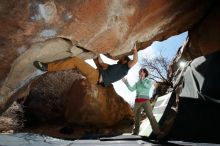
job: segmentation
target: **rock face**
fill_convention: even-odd
[[[66,96],[66,111],[65,116],[68,122],[72,123],[76,123],[80,125],[93,125],[104,126],[108,125],[109,126],[114,124],[124,119],[131,119],[132,117],[132,112],[129,107],[128,103],[126,102],[116,94],[113,88],[111,87],[94,86],[88,83],[86,79],[82,79],[75,82],[74,82],[71,88]],[[93,95],[91,99],[91,94],[99,94],[95,96],[94,97]]]
[[[5,0],[1,0],[0,3],[1,7],[0,12],[0,42],[1,46],[0,50],[1,54],[0,59],[0,81],[4,81],[5,78],[10,69],[10,66],[17,56],[19,56],[27,50],[28,50],[30,45],[36,42],[43,41],[52,38],[62,37],[68,39],[82,48],[84,48],[83,53],[88,51],[94,53],[109,53],[114,56],[120,55],[130,52],[133,42],[137,40],[142,42],[142,48],[146,47],[156,40],[162,40],[172,35],[178,34],[188,29],[202,17],[212,2],[204,0],[166,1],[168,0],[142,0],[134,1],[130,0],[124,1],[120,1],[114,0],[110,1],[106,0],[101,1],[86,1],[76,0],[72,1],[66,0],[67,1],[53,0],[49,1],[45,0],[37,1],[39,0],[27,0],[19,1],[13,0],[9,1]],[[87,58],[93,58],[90,54]]]
[[[185,45],[180,49],[178,53],[171,66],[170,74],[171,74],[176,71],[176,69],[180,66],[178,65],[180,61],[185,61],[192,60],[197,57],[210,54],[220,49],[220,36],[219,38],[220,30],[219,28],[220,24],[219,20],[220,18],[220,10],[219,12],[220,6],[220,2],[216,1],[211,6],[207,12],[203,17],[193,28],[189,30],[189,38]]]
[[[220,49],[220,39],[219,35],[220,33],[220,29],[218,29],[220,25],[219,18],[220,20],[220,13],[219,9],[220,7],[220,3],[216,1],[209,11],[203,18],[200,23],[196,25],[192,31],[189,31],[189,49],[187,50],[190,57],[193,58],[197,57],[201,55],[205,55],[210,54]]]
[[[28,116],[28,121],[37,123],[50,122],[57,123],[54,121],[60,122],[64,122],[73,123],[79,125],[83,125],[109,126],[113,125],[118,122],[124,119],[131,119],[133,115],[131,110],[128,104],[122,98],[117,95],[112,87],[105,88],[101,86],[95,86],[88,83],[87,79],[81,75],[79,71],[75,70],[68,70],[64,71],[60,71],[53,73],[48,73],[36,80],[32,84],[32,89],[27,99],[24,104],[27,118]]]
[[[62,122],[65,121],[65,112],[66,104],[64,96],[71,88],[72,83],[76,81],[78,79],[83,78],[81,74],[75,70],[67,70],[65,71],[60,71],[53,73],[48,73],[43,75],[33,82],[31,86],[31,90],[28,97],[27,98],[24,103],[25,110],[25,114],[28,119],[27,121],[38,123],[50,121],[54,121],[57,119]]]

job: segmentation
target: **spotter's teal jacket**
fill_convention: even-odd
[[[142,80],[140,80],[137,82],[132,86],[127,82],[125,83],[128,88],[130,91],[135,91],[136,89],[136,98],[144,98],[149,99],[149,92],[152,85],[152,81],[150,79],[146,78]]]

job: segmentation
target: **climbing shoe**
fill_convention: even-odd
[[[45,63],[38,61],[34,61],[33,64],[36,68],[42,71],[47,71],[47,69],[48,65]]]

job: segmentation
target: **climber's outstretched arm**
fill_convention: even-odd
[[[129,61],[128,64],[129,68],[133,67],[137,62],[138,60],[138,55],[137,48],[137,44],[136,42],[133,48],[133,60]]]
[[[102,60],[100,55],[98,55],[98,61],[99,65],[103,68],[101,69],[107,69],[108,68],[108,64],[104,63],[103,60]]]

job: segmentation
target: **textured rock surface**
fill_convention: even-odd
[[[19,130],[22,128],[23,128],[24,121],[23,120],[23,110],[21,105],[20,107],[20,104],[15,103],[1,116],[0,117],[0,132],[4,132],[9,133]]]
[[[0,43],[1,45],[0,50],[1,54],[0,59],[0,81],[3,81],[10,69],[10,66],[14,60],[28,49],[30,45],[36,42],[43,41],[51,38],[62,37],[68,39],[89,51],[97,53],[109,53],[114,56],[129,52],[132,47],[132,42],[138,40],[145,43],[141,44],[144,48],[153,42],[151,41],[162,40],[170,36],[184,31],[188,29],[202,17],[211,2],[204,0],[187,0],[183,1],[153,0],[141,0],[135,1],[131,0],[121,1],[114,0],[110,1],[106,0],[100,1],[86,1],[76,0],[72,1],[68,0],[63,1],[57,0],[53,0],[49,1],[45,0],[25,0],[21,1],[13,0],[1,0],[0,3],[1,7],[0,12]]]
[[[117,95],[112,87],[105,88],[100,86],[96,86],[89,84],[87,80],[78,72],[75,70],[68,70],[52,73],[48,73],[44,75],[37,80],[32,83],[32,89],[27,99],[24,104],[27,117],[32,122],[42,123],[48,121],[67,122],[76,124],[81,125],[86,125],[107,126],[112,125],[124,119],[131,119],[133,114],[128,104],[122,98]]]
[[[68,122],[86,125],[91,125],[89,124],[97,125],[101,126],[112,125],[124,119],[131,119],[132,117],[132,111],[129,106],[127,102],[125,102],[122,98],[117,95],[113,88],[114,87],[109,87],[95,86],[88,83],[84,78],[73,83],[71,90],[69,90],[69,92],[66,96],[66,113],[65,115]],[[93,94],[95,95],[90,95]]]
[[[220,2],[218,1],[214,3],[214,4],[207,14],[204,17],[198,25],[196,25],[192,31],[189,31],[189,47],[187,51],[188,51],[188,54],[183,56],[187,56],[193,58],[203,55],[210,54],[218,50],[220,50],[220,28],[219,30],[220,22]]]
[[[203,17],[193,28],[189,30],[189,39],[186,45],[182,48],[181,48],[174,61],[173,60],[173,64],[171,67],[170,74],[171,74],[176,71],[176,70],[179,66],[179,62],[182,61],[188,61],[200,56],[209,54],[214,52],[218,50],[220,50],[220,28],[219,30],[220,22],[220,3],[219,1],[215,1],[207,12]]]
[[[24,103],[25,110],[28,120],[30,120],[30,124],[32,122],[42,123],[46,121],[52,121],[58,119],[60,119],[57,121],[65,121],[64,116],[66,104],[64,98],[65,95],[71,88],[72,83],[76,80],[82,78],[82,74],[81,76],[78,71],[72,70],[67,70],[65,71],[60,71],[53,73],[48,73],[43,75],[33,82],[31,86],[32,90],[31,90],[27,99]]]

